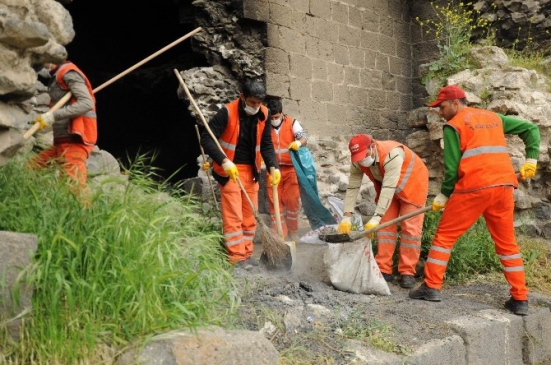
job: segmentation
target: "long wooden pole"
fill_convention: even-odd
[[[199,27],[194,30],[190,32],[176,40],[132,66],[109,80],[97,87],[92,90],[94,94],[118,80],[142,65],[146,63],[159,55],[197,33],[203,29]],[[49,111],[54,112],[64,105],[65,103],[69,101],[72,95],[71,92],[69,92],[57,102]],[[23,136],[24,140],[29,138],[40,128],[40,123],[35,123]]]

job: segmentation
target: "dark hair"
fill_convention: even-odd
[[[242,92],[245,98],[250,97],[256,97],[263,100],[266,96],[266,91],[264,86],[262,82],[249,79],[243,83],[242,88]]]
[[[459,104],[466,105],[468,104],[467,99],[467,98],[461,98],[463,99],[459,99],[457,100],[461,103]]]
[[[267,104],[267,107],[272,115],[280,113],[282,113],[282,103],[280,99],[270,99]]]

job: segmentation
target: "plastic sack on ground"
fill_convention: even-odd
[[[347,292],[362,294],[391,295],[387,282],[385,281],[375,260],[370,239],[365,238],[358,241],[346,243],[329,243],[323,258],[324,264],[332,284],[336,289]]]
[[[297,151],[291,151],[291,157],[298,179],[302,206],[307,217],[312,230],[316,230],[323,226],[336,223],[336,221],[331,213],[321,202],[318,195],[316,171],[313,157],[307,147],[302,147]]]

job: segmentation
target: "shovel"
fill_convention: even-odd
[[[334,231],[330,232],[323,231],[317,236],[322,240],[331,243],[335,243],[352,242],[376,232],[381,229],[398,223],[402,221],[415,216],[426,212],[432,209],[432,206],[427,206],[415,211],[409,213],[386,222],[366,231],[360,232],[352,236],[346,234],[342,234]]]

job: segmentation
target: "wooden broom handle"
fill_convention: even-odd
[[[162,53],[178,44],[202,30],[203,28],[199,27],[194,30],[190,32],[176,40],[154,53],[107,81],[94,89],[93,90],[94,94],[118,80],[124,76],[157,56]],[[49,111],[53,113],[68,102],[72,95],[70,91],[60,99]],[[35,123],[23,136],[24,140],[29,138],[40,128],[40,123]]]
[[[276,224],[279,236],[283,239],[284,239],[283,231],[282,226],[280,214],[279,204],[278,191],[278,186],[273,184],[272,183],[273,195],[273,201],[274,209]],[[274,167],[270,167],[270,174],[273,180],[275,177],[275,169]]]

